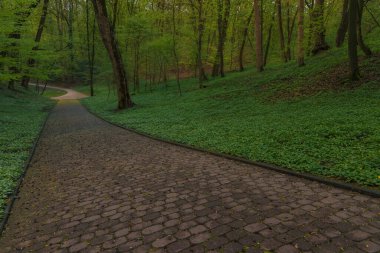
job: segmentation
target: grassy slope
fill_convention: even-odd
[[[364,185],[380,187],[380,90],[379,81],[376,76],[366,79],[360,84],[353,84],[344,78],[336,78],[337,75],[346,76],[345,67],[334,67],[346,60],[345,50],[332,50],[327,53],[313,58],[308,58],[304,68],[298,68],[292,63],[285,65],[269,66],[264,73],[259,74],[252,70],[242,73],[230,73],[225,79],[216,79],[207,83],[208,87],[201,90],[197,88],[196,80],[191,79],[182,82],[184,96],[178,97],[175,82],[168,83],[168,87],[157,88],[153,93],[145,93],[132,96],[137,107],[121,112],[115,111],[115,101],[113,92],[108,97],[108,89],[101,85],[96,88],[97,96],[83,101],[86,106],[108,120],[164,138],[216,151],[283,166],[299,171],[338,178]],[[380,60],[364,60],[362,64],[367,75],[378,71],[380,67]]]
[[[54,104],[54,102],[45,98],[36,96],[36,93],[23,91],[12,92],[0,86],[0,175],[0,221],[3,215],[4,208],[7,203],[7,196],[13,191],[18,179],[23,171],[23,167],[28,157],[30,150],[35,139],[49,110]]]

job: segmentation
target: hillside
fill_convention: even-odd
[[[183,96],[178,96],[175,82],[166,83],[149,92],[133,95],[135,105],[134,109],[123,111],[114,111],[115,97],[106,85],[99,84],[96,88],[96,96],[82,102],[91,110],[108,120],[163,138],[215,151],[282,166],[298,171],[336,178],[369,186],[380,186],[380,71],[380,59],[378,55],[361,59],[362,79],[356,83],[348,80],[347,61],[344,49],[336,49],[315,57],[307,58],[306,67],[298,68],[293,63],[270,66],[262,73],[258,74],[253,69],[240,73],[229,73],[226,78],[212,80],[206,83],[207,88],[199,89],[196,80],[192,79],[181,81],[184,91]],[[81,87],[81,91],[86,91],[87,87]]]

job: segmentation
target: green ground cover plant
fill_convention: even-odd
[[[24,166],[34,142],[48,113],[54,104],[52,100],[39,96],[31,89],[28,91],[22,89],[15,91],[9,91],[6,87],[0,86],[0,99],[1,103],[0,114],[0,199],[0,221],[3,217],[4,213],[4,209],[8,202],[8,196],[13,192],[18,180],[24,169]]]
[[[330,51],[313,58],[307,58],[305,67],[297,68],[294,63],[272,65],[259,74],[252,70],[240,73],[229,73],[224,79],[215,79],[206,83],[207,87],[203,89],[198,89],[196,79],[183,80],[181,84],[184,91],[182,97],[177,94],[175,82],[169,82],[154,88],[152,92],[148,91],[132,96],[136,105],[131,109],[123,111],[115,110],[115,96],[105,83],[97,85],[94,97],[83,100],[83,104],[92,111],[108,120],[158,137],[256,161],[265,162],[281,166],[297,171],[335,178],[362,185],[376,187],[380,187],[380,96],[379,75],[380,61],[379,56],[362,59],[361,64],[363,78],[358,82],[352,82],[348,80],[347,63],[344,49]],[[83,86],[78,89],[86,92],[89,87]]]

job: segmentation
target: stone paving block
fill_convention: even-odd
[[[110,125],[88,113],[82,106],[75,102],[70,104],[60,103],[51,113],[13,209],[6,229],[0,240],[0,250],[13,253],[24,252],[131,252],[135,253],[146,252],[223,252],[263,252],[267,250],[290,253],[297,252],[332,252],[343,249],[345,253],[380,252],[380,200],[352,192],[294,177],[257,167],[149,139]]]
[[[364,251],[370,253],[375,253],[380,252],[380,245],[375,243],[371,241],[364,241],[358,244],[358,248],[359,248]]]
[[[275,251],[278,253],[297,253],[300,251],[292,245],[284,245],[282,246]]]
[[[259,232],[260,231],[268,227],[264,224],[260,223],[252,223],[254,224],[250,224],[244,227],[245,230],[251,233]]]
[[[368,238],[369,236],[370,238],[370,234],[361,230],[356,230],[352,231],[347,234],[346,233],[346,237],[355,241],[362,241]]]

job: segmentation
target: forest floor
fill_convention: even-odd
[[[380,199],[326,185],[201,152],[154,140],[111,125],[89,113],[77,100],[60,100],[49,116],[5,230],[0,239],[0,252],[169,252],[221,252],[228,253],[275,252],[279,253],[302,252],[378,252],[380,248]]]
[[[12,193],[20,176],[23,172],[24,165],[29,155],[32,146],[37,136],[48,113],[53,106],[54,102],[43,97],[37,96],[33,90],[27,91],[22,89],[15,91],[9,91],[6,87],[0,86],[0,99],[1,103],[0,110],[0,196],[0,220],[2,219],[5,205],[7,205],[9,193]],[[49,91],[45,93],[46,96],[57,95],[57,93]]]
[[[348,64],[345,49],[334,49],[313,57],[307,58],[305,67],[299,68],[293,62],[286,64],[271,64],[260,74],[251,68],[244,72],[230,73],[224,79],[218,78],[206,82],[206,88],[199,90],[196,79],[181,80],[183,95],[178,95],[176,83],[172,81],[152,87],[147,84],[141,83],[141,92],[133,95],[133,100],[136,105],[132,110],[116,111],[114,90],[110,90],[106,84],[99,83],[95,88],[95,97],[83,100],[83,104],[98,115],[110,121],[162,138],[214,151],[281,166],[294,170],[343,180],[379,189],[380,183],[380,57],[377,53],[371,58],[362,57],[360,62],[362,78],[359,82],[351,82],[348,78]],[[377,42],[369,45],[376,51],[380,51],[380,46]],[[82,86],[78,89],[85,92],[89,87]]]

